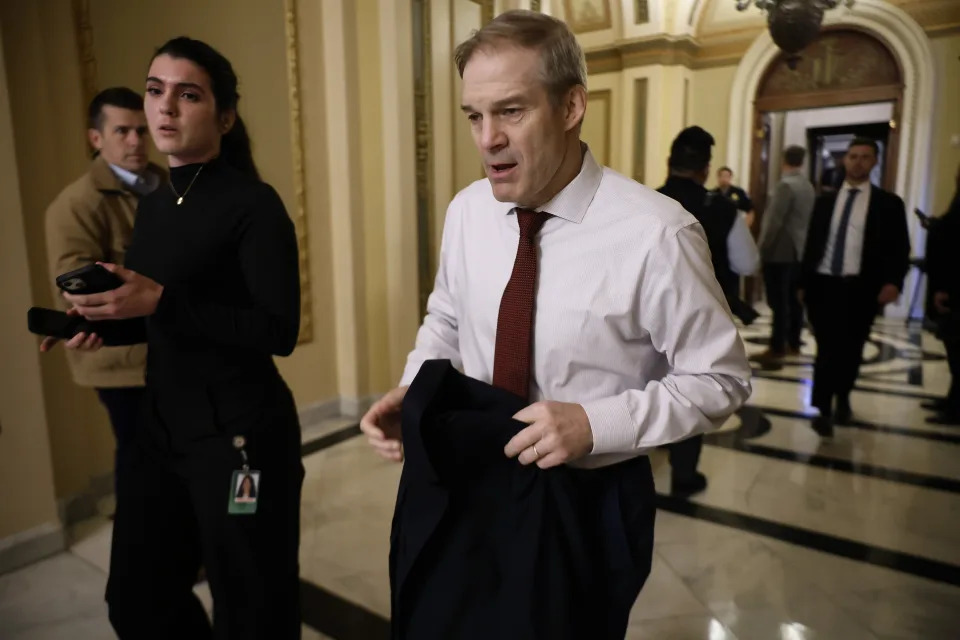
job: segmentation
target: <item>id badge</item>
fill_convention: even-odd
[[[258,497],[260,486],[260,472],[253,470],[239,470],[233,472],[230,487],[230,494],[228,500],[228,514],[255,514],[257,509]]]

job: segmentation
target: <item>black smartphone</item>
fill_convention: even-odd
[[[81,332],[88,334],[96,333],[105,346],[131,345],[146,342],[145,324],[128,321],[89,321],[81,316],[72,316],[62,311],[44,308],[34,307],[27,311],[28,328],[31,333],[42,336],[48,336],[68,340]]]
[[[28,321],[28,328],[31,333],[42,336],[48,336],[68,340],[81,331],[88,332],[91,325],[81,316],[69,316],[65,312],[32,306],[28,311],[27,317]]]
[[[56,284],[62,290],[72,294],[85,295],[105,292],[118,288],[124,284],[123,280],[100,265],[94,263],[61,275],[56,278]]]

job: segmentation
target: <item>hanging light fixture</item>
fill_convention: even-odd
[[[836,7],[842,4],[849,8],[853,6],[855,0],[735,0],[737,9],[744,12],[752,5],[767,13],[768,27],[773,41],[787,56],[787,64],[791,69],[795,69],[800,59],[800,52],[815,40],[819,33],[825,11]]]

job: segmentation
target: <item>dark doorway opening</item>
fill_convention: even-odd
[[[844,181],[844,169],[842,160],[847,148],[855,137],[865,137],[875,140],[879,146],[878,163],[871,175],[871,182],[878,187],[886,183],[887,172],[886,153],[891,129],[889,122],[853,124],[811,128],[806,130],[807,146],[810,153],[809,178],[819,193],[838,190]]]

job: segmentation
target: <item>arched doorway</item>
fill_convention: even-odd
[[[832,11],[826,14],[827,29],[839,27],[858,30],[882,42],[899,63],[903,86],[897,130],[896,171],[893,190],[904,199],[908,212],[917,207],[926,210],[931,187],[930,152],[932,144],[932,117],[935,79],[934,58],[929,40],[921,27],[902,9],[883,0],[858,0],[854,11],[846,12]],[[740,62],[732,83],[728,133],[727,163],[740,175],[750,175],[754,164],[757,133],[754,98],[767,71],[780,53],[768,32],[763,32],[753,43]],[[898,304],[887,306],[887,315],[903,317],[909,313],[909,303],[920,274],[914,273],[908,277],[905,289]],[[914,217],[910,216],[909,221],[912,245],[916,249],[923,247],[922,230]]]
[[[802,60],[795,70],[789,68],[784,54],[778,55],[767,67],[758,86],[754,100],[754,135],[751,155],[750,186],[756,208],[758,220],[762,219],[768,191],[778,174],[778,154],[784,143],[784,130],[783,115],[797,112],[822,114],[828,118],[823,123],[840,123],[846,114],[864,114],[858,117],[881,121],[871,123],[872,136],[879,141],[883,150],[881,187],[895,192],[900,138],[899,122],[902,109],[904,87],[902,65],[886,43],[864,30],[846,27],[826,28],[817,41],[805,50]],[[819,187],[821,174],[817,157],[811,157],[809,177]],[[831,107],[851,107],[857,105],[880,106],[876,109],[824,111]],[[812,156],[815,149],[808,144],[802,144]],[[831,113],[836,120],[828,120]]]

